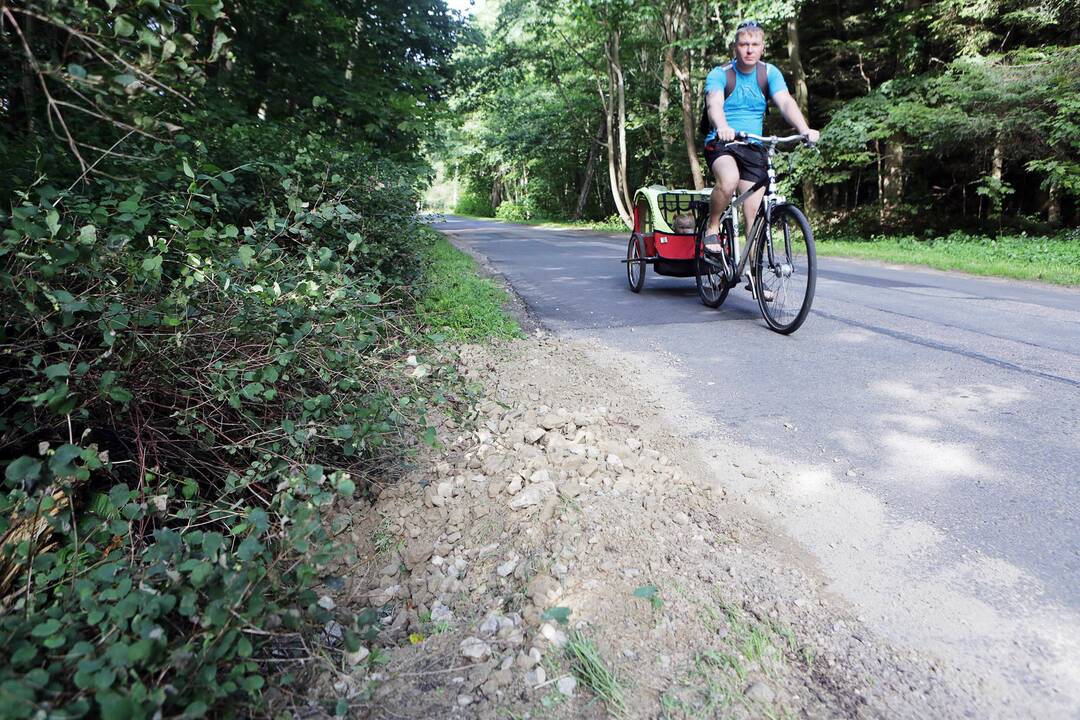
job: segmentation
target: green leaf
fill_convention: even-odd
[[[542,614],[542,620],[553,620],[563,625],[567,624],[571,611],[569,607],[551,607]]]
[[[130,37],[134,32],[134,26],[130,20],[123,15],[119,15],[114,20],[114,31],[117,36],[122,37]]]
[[[254,400],[264,392],[265,387],[262,383],[256,382],[252,382],[247,384],[241,389],[241,393],[247,400]]]
[[[59,620],[55,619],[49,619],[35,626],[31,632],[34,637],[46,637],[55,634],[62,626]]]
[[[346,497],[351,497],[355,491],[355,484],[349,477],[344,477],[338,481],[337,489],[340,494]]]
[[[136,715],[136,706],[131,699],[114,692],[107,691],[96,693],[95,698],[99,707],[101,720],[128,720]]]
[[[49,461],[49,467],[53,474],[57,476],[69,476],[75,474],[78,469],[74,464],[73,461],[81,456],[82,452],[82,448],[70,444],[66,444],[57,449]]]
[[[188,705],[185,709],[181,717],[184,718],[201,718],[208,712],[208,705],[202,701],[195,701]]]
[[[255,256],[255,251],[250,245],[243,245],[238,248],[238,254],[241,264],[245,268],[249,268]]]
[[[155,255],[144,259],[142,263],[142,269],[146,272],[156,272],[161,270],[163,259],[162,255]]]
[[[46,224],[50,232],[51,236],[55,237],[59,230],[60,226],[60,217],[58,212],[55,209],[51,208],[46,212]]]
[[[214,20],[218,18],[222,12],[223,4],[220,0],[188,0],[187,5],[188,9],[194,14],[198,14],[209,20]]]
[[[41,461],[27,456],[21,456],[10,463],[5,470],[5,477],[9,482],[25,484],[38,479],[42,465]]]
[[[87,74],[86,70],[83,66],[73,63],[69,64],[67,68],[70,75],[74,77],[82,79],[86,78]]]
[[[127,389],[117,386],[112,386],[108,388],[107,393],[110,399],[122,403],[127,403],[133,399],[133,394]]]
[[[45,368],[43,371],[46,376],[49,380],[60,378],[64,378],[68,377],[70,373],[68,365],[65,363],[56,363]]]
[[[238,657],[247,658],[251,656],[253,652],[252,643],[246,637],[242,637],[237,641],[236,650]]]
[[[653,585],[646,585],[636,588],[633,592],[633,596],[641,599],[650,600],[658,593],[658,589]]]

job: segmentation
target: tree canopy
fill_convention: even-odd
[[[504,216],[601,217],[626,214],[633,188],[650,183],[700,187],[706,179],[695,128],[706,72],[729,57],[728,45],[739,20],[755,17],[767,28],[766,60],[779,66],[813,126],[824,131],[818,153],[802,153],[793,183],[816,212],[856,222],[863,229],[908,227],[931,229],[1059,226],[1076,218],[1079,145],[1077,100],[1080,95],[1080,12],[1073,3],[1051,0],[1035,5],[1014,0],[923,2],[919,0],[719,3],[696,0],[547,0],[541,3],[504,0],[479,28],[474,41],[458,50],[457,63],[466,82],[453,95],[441,145],[446,177],[459,179],[462,210],[488,213],[503,205]],[[773,113],[766,127],[781,131],[781,119]]]

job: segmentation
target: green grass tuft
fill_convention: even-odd
[[[622,716],[626,710],[623,685],[612,670],[608,668],[603,658],[594,644],[579,632],[573,632],[566,645],[565,650],[572,672],[584,686],[588,687],[593,693],[605,701],[613,715]]]
[[[419,314],[423,322],[435,330],[458,342],[476,342],[494,338],[507,339],[524,337],[519,324],[502,309],[509,298],[507,292],[492,280],[480,276],[474,260],[456,248],[444,236],[431,232],[432,244],[427,254],[428,265],[426,274],[427,284],[419,306]]]

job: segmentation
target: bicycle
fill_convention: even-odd
[[[730,289],[741,283],[748,261],[750,289],[769,328],[781,334],[791,334],[805,322],[810,310],[816,287],[816,255],[812,231],[803,212],[777,193],[773,159],[777,146],[807,141],[805,134],[781,137],[738,132],[735,140],[756,140],[766,145],[768,158],[767,178],[760,181],[733,200],[722,216],[718,243],[724,248],[720,253],[705,250],[704,240],[709,218],[709,202],[695,200],[693,204],[696,216],[695,251],[695,276],[699,297],[706,306],[716,308],[724,302]],[[750,195],[764,186],[766,191],[740,255],[737,210]]]

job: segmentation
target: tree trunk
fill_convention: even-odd
[[[598,150],[601,143],[604,137],[605,123],[602,118],[597,127],[597,131],[591,144],[587,162],[585,176],[579,191],[575,209],[571,220],[576,221],[581,218],[587,200],[589,189],[592,183],[595,172]]]
[[[796,16],[787,21],[788,50],[795,90],[795,97],[800,109],[809,123],[809,97],[805,71],[801,62],[800,43]],[[802,183],[803,208],[807,215],[814,216],[817,211],[817,198],[816,189],[811,178],[805,178]]]
[[[1052,181],[1049,188],[1049,196],[1047,206],[1047,222],[1051,227],[1056,228],[1060,227],[1062,222],[1062,211],[1060,194],[1060,190],[1057,183]]]
[[[630,208],[632,204],[629,187],[628,174],[628,159],[626,137],[626,119],[625,82],[620,59],[620,35],[617,30],[613,35],[612,52],[612,68],[616,85],[618,106],[619,154],[619,178],[623,201],[626,208]],[[627,224],[633,224],[629,219]]]
[[[904,148],[898,137],[894,137],[885,141],[885,150],[883,158],[883,174],[881,183],[882,201],[882,220],[886,221],[894,218],[897,210],[902,202],[903,194],[903,180]]]
[[[599,91],[605,111],[605,126],[609,181],[612,198],[617,212],[628,228],[632,227],[632,220],[626,205],[623,204],[622,195],[619,188],[619,177],[616,166],[616,138],[614,124],[614,99],[604,95],[601,87]],[[609,90],[613,87],[613,78],[609,72]]]
[[[704,178],[698,158],[696,126],[693,102],[694,94],[688,71],[680,76],[681,104],[684,138],[690,170],[695,189],[704,189]]]
[[[631,204],[627,194],[626,154],[625,141],[625,99],[621,66],[619,60],[619,31],[609,29],[605,47],[605,52],[608,75],[608,91],[606,97],[602,87],[597,87],[605,112],[605,125],[607,141],[608,170],[611,193],[618,213],[628,228],[632,227],[632,218],[628,209]]]
[[[805,71],[801,62],[799,35],[796,18],[792,17],[787,23],[788,50],[795,90],[795,97],[802,112],[808,119],[809,111],[808,99],[809,97]]]
[[[995,182],[994,192],[991,197],[991,217],[996,218],[1000,218],[1002,213],[1003,196],[1001,192],[1003,179],[1004,151],[1004,142],[1003,138],[1000,134],[995,140],[992,157],[991,176]]]
[[[28,135],[36,134],[36,76],[30,58],[24,58],[21,64],[22,68],[21,77],[21,91]],[[24,17],[23,34],[28,47],[33,47],[33,33],[34,19],[30,17]]]
[[[670,106],[670,87],[673,76],[673,51],[670,47],[665,50],[662,83],[658,106],[660,131],[663,153],[663,157],[666,162],[670,155],[670,151],[673,139],[667,118],[668,110]]]

